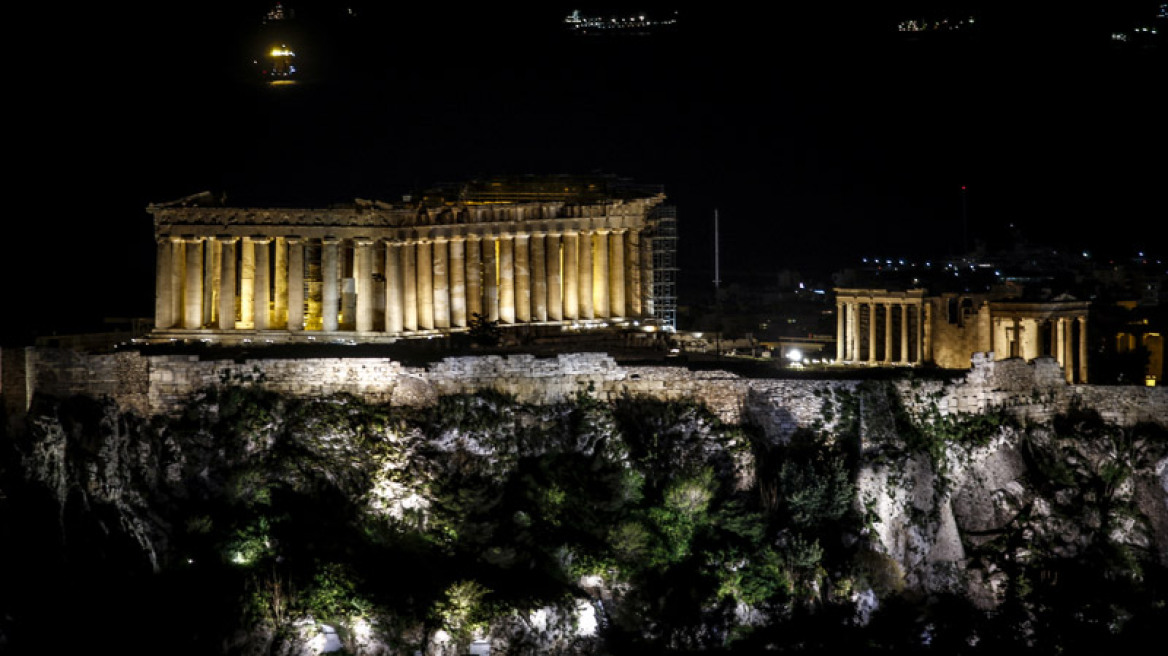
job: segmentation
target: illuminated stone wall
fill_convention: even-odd
[[[433,403],[439,396],[490,389],[511,394],[523,402],[548,403],[564,400],[584,391],[606,401],[630,394],[665,400],[692,399],[705,403],[725,421],[736,422],[749,418],[774,439],[785,439],[798,428],[832,428],[840,418],[843,405],[862,383],[848,380],[829,381],[746,379],[725,371],[692,371],[679,367],[623,366],[601,353],[562,354],[552,359],[526,355],[445,358],[426,367],[409,367],[385,358],[350,358],[226,360],[203,360],[195,356],[142,356],[133,352],[89,356],[65,350],[42,349],[33,353],[22,349],[18,355],[3,350],[5,403],[12,417],[28,409],[29,390],[60,396],[80,394],[111,397],[126,409],[145,414],[171,414],[198,389],[224,383],[253,384],[294,396],[315,397],[347,392],[378,403],[418,406]],[[1076,405],[1097,409],[1106,419],[1121,424],[1168,421],[1168,388],[1069,385],[1062,368],[1054,358],[992,360],[987,354],[976,354],[970,372],[958,382],[895,381],[901,401],[911,412],[923,413],[934,406],[942,413],[978,413],[999,407],[1022,419],[1044,422]]]

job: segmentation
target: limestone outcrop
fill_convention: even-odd
[[[6,543],[5,561],[54,564],[43,585],[13,588],[34,601],[54,589],[73,590],[57,611],[80,623],[112,615],[88,604],[98,585],[120,580],[116,596],[157,623],[146,638],[183,634],[200,653],[296,654],[343,648],[354,654],[466,653],[605,653],[620,648],[686,649],[829,646],[832,640],[880,640],[890,648],[920,648],[925,636],[985,648],[1065,648],[1103,638],[1133,640],[1156,621],[1156,582],[1168,569],[1168,427],[1164,390],[1068,386],[1057,363],[978,360],[968,376],[953,380],[816,381],[743,379],[725,372],[621,366],[603,354],[452,358],[422,368],[376,359],[218,361],[121,353],[101,356],[43,352],[20,367],[35,395],[6,436],[2,520],[26,539]],[[6,599],[0,638],[25,646],[50,615]],[[180,608],[146,608],[140,602],[162,593]],[[938,607],[966,620],[945,623]]]

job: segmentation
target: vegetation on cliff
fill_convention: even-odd
[[[478,635],[511,653],[616,653],[705,650],[817,651],[832,648],[969,652],[1025,646],[1057,652],[1140,637],[1165,616],[1166,582],[1157,528],[1146,504],[1150,473],[1166,456],[1166,436],[1160,427],[1116,428],[1085,409],[1046,426],[1019,426],[995,415],[954,417],[933,412],[908,412],[888,385],[869,385],[825,405],[825,423],[778,444],[750,426],[725,425],[699,403],[628,397],[602,403],[586,388],[564,403],[534,407],[494,392],[445,397],[424,410],[374,405],[350,396],[298,400],[267,392],[255,381],[227,381],[193,399],[179,417],[140,418],[94,399],[37,399],[25,432],[7,439],[1,505],[9,583],[0,588],[0,639],[16,650],[52,653],[110,641],[123,653],[296,654],[324,650],[322,626],[330,626],[347,653],[458,652]],[[938,474],[930,503],[965,493],[955,453],[968,460],[996,440],[1018,445],[1028,488],[1003,502],[1017,511],[988,530],[960,526],[970,572],[996,580],[1001,600],[980,607],[955,588],[938,592],[918,583],[878,530],[888,521],[861,492],[862,471],[883,467],[905,488],[909,461]],[[901,508],[919,528],[940,523],[939,513],[910,504]]]

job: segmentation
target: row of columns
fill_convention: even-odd
[[[929,306],[919,300],[909,301],[897,299],[844,300],[838,299],[837,304],[837,362],[866,362],[870,364],[892,364],[894,352],[894,317],[899,316],[899,344],[898,357],[895,362],[901,364],[921,364],[925,359],[925,354],[929,349]],[[883,307],[884,323],[883,355],[878,359],[878,342],[877,338],[878,310]],[[863,318],[867,318],[867,331],[862,330]]]
[[[598,229],[590,231],[541,232],[492,235],[435,236],[408,240],[377,240],[367,237],[351,237],[352,259],[343,261],[342,239],[328,236],[311,242],[319,248],[319,304],[306,297],[306,271],[316,264],[305,259],[306,240],[296,236],[276,237],[201,236],[167,237],[158,242],[156,321],[158,328],[272,329],[337,331],[342,313],[352,330],[398,332],[466,327],[476,313],[503,324],[636,317],[642,315],[642,265],[646,259],[637,230]],[[384,307],[384,322],[374,326],[376,310]],[[384,285],[384,299],[377,298],[381,281]]]

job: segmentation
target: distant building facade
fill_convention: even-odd
[[[147,207],[154,219],[157,253],[155,324],[152,338],[221,342],[383,341],[467,330],[477,314],[502,326],[654,321],[653,245],[658,215],[667,207],[661,188],[634,185],[607,177],[550,176],[493,179],[451,186],[396,204],[368,200],[326,209],[231,208],[205,194]]]
[[[1087,336],[1088,302],[1067,298],[1039,302],[997,297],[993,294],[943,294],[930,296],[925,289],[894,291],[879,289],[836,289],[837,319],[837,362],[878,366],[904,366],[930,364],[949,369],[968,369],[974,353],[993,353],[994,359],[1052,357],[1057,360],[1068,382],[1086,383],[1088,379]]]

